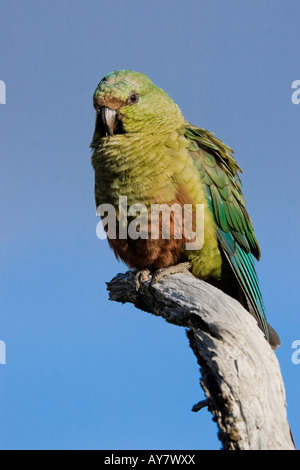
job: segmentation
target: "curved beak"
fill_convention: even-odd
[[[104,128],[106,132],[109,136],[113,136],[116,120],[116,110],[111,109],[105,106],[101,106],[99,112],[100,118]]]

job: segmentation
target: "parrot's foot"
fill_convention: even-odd
[[[150,270],[148,269],[142,269],[144,270],[137,271],[135,277],[135,281],[136,291],[138,291],[140,289],[141,285],[141,283],[149,279],[150,275]]]
[[[190,262],[185,262],[172,266],[168,266],[170,267],[160,269],[154,272],[152,276],[151,285],[152,285],[158,282],[164,277],[171,274],[183,273],[192,276],[194,275],[190,272],[191,267],[192,267]]]

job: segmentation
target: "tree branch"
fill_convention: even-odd
[[[292,441],[286,412],[285,391],[278,361],[275,355],[253,317],[236,301],[218,289],[199,279],[181,273],[166,277],[152,286],[149,281],[144,281],[137,293],[134,273],[129,272],[116,276],[108,285],[110,299],[122,303],[131,302],[138,308],[162,317],[170,323],[188,328],[187,335],[192,349],[196,356],[201,369],[201,384],[207,399],[205,403],[218,425],[220,439],[225,450],[293,450],[294,446]],[[199,410],[204,405],[200,403]]]

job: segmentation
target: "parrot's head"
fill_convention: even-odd
[[[115,71],[105,76],[98,85],[93,96],[93,102],[97,113],[95,134],[99,137],[112,136],[117,134],[146,133],[164,134],[181,127],[185,121],[179,108],[167,94],[161,89],[154,85],[151,81],[145,74],[136,72],[129,70]]]

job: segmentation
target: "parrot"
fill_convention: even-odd
[[[198,204],[203,207],[205,224],[203,244],[195,249],[186,249],[186,239],[184,229],[181,238],[175,237],[173,229],[168,240],[161,236],[150,238],[124,236],[106,237],[118,260],[122,260],[128,267],[138,272],[182,272],[189,270],[190,274],[213,285],[240,302],[255,318],[266,339],[274,350],[280,345],[280,338],[273,328],[268,324],[255,264],[262,254],[254,232],[253,224],[246,209],[246,201],[242,192],[242,183],[239,175],[242,171],[234,157],[234,152],[211,132],[192,124],[185,119],[179,107],[165,91],[154,84],[146,74],[130,70],[116,70],[103,77],[93,95],[93,105],[96,111],[95,127],[91,145],[95,182],[94,188],[96,207],[106,204],[112,205],[116,210],[117,223],[120,223],[119,196],[126,196],[127,205],[142,204],[147,208],[154,204],[179,204],[181,208],[188,203],[194,209]],[[171,224],[176,225],[171,213]],[[151,231],[151,220],[147,229]]]

